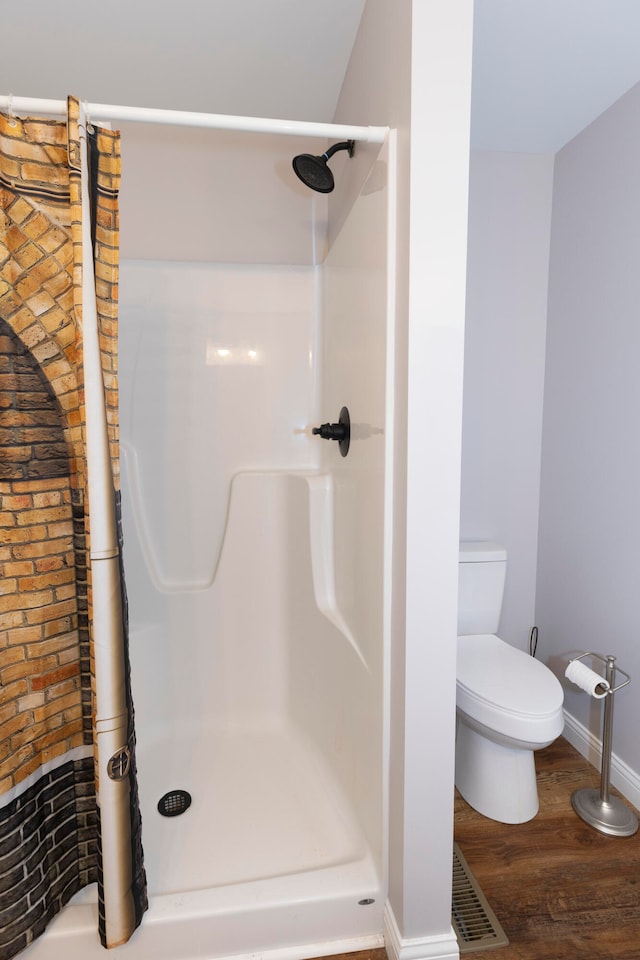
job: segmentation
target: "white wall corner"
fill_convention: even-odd
[[[597,769],[601,769],[602,747],[602,741],[595,736],[581,723],[564,709],[565,720],[564,737],[575,749]],[[636,809],[640,809],[640,775],[620,759],[616,754],[612,752],[610,774],[610,782]]]
[[[412,939],[403,939],[400,932],[391,904],[387,901],[385,906],[384,917],[384,934],[385,948],[390,960],[459,960],[460,954],[456,937],[452,927],[449,934]]]

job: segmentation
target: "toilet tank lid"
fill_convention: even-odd
[[[487,541],[468,541],[459,543],[459,562],[463,563],[478,562],[493,562],[506,561],[507,557],[506,549],[498,543]]]

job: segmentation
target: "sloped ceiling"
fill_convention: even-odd
[[[366,0],[180,0],[175,4],[154,0],[111,0],[105,5],[92,0],[4,0],[0,21],[3,41],[0,62],[0,93],[60,99],[72,92],[86,101],[291,119],[331,121]],[[472,141],[475,148],[553,153],[640,80],[640,2],[636,0],[476,0]]]
[[[87,102],[142,106],[261,117],[331,121],[366,0],[180,0],[172,3],[155,0],[111,0],[103,4],[90,0],[27,0],[19,4],[4,0],[1,15],[0,93],[63,100],[70,92]]]

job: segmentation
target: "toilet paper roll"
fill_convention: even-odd
[[[606,696],[610,688],[609,683],[597,673],[585,665],[582,661],[576,660],[571,660],[565,671],[565,676],[573,683],[597,699],[601,699]]]

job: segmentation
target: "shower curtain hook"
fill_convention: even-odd
[[[90,120],[89,107],[88,101],[84,100],[82,102],[84,112],[86,129],[88,133],[92,134],[94,132],[94,128]]]
[[[13,94],[9,93],[8,97],[7,108],[7,112],[9,119],[9,126],[15,127],[17,124],[13,111]]]

